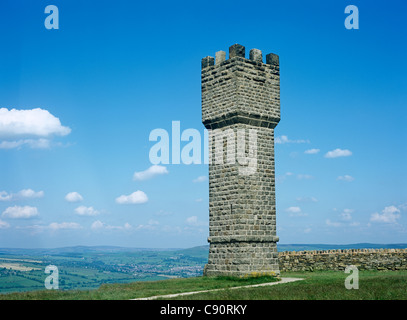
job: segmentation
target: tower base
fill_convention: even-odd
[[[279,268],[277,248],[276,242],[228,242],[224,243],[210,243],[208,263],[205,265],[204,272],[204,276],[229,276],[240,277],[266,275],[279,275]]]

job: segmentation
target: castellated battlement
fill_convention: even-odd
[[[354,265],[360,270],[407,270],[407,249],[345,249],[343,250],[340,249],[336,250],[326,250],[294,251],[279,252],[279,267],[280,271],[304,271],[327,270],[345,270],[346,266]]]
[[[215,53],[215,58],[211,56],[204,57],[201,62],[202,69],[212,66],[216,65],[220,65],[226,61],[226,51],[219,51]],[[237,57],[245,59],[245,47],[239,44],[233,44],[229,49],[229,59],[235,58]],[[262,51],[258,49],[251,49],[249,53],[249,59],[247,60],[257,63],[263,64],[263,58]],[[266,64],[277,69],[279,68],[279,55],[272,53],[266,54]]]
[[[257,49],[250,49],[249,59],[245,59],[245,47],[235,43],[229,49],[229,60],[224,51],[218,51],[215,57],[206,57],[202,59],[201,83],[202,89],[202,121],[207,129],[216,129],[239,123],[257,127],[274,129],[280,120],[280,71],[278,55],[271,53],[266,56],[266,63],[263,63],[262,52]]]

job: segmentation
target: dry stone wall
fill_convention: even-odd
[[[305,271],[328,270],[343,270],[350,265],[354,265],[360,270],[407,270],[407,249],[348,249],[346,250],[326,250],[322,251],[316,250],[312,251],[284,252],[279,252],[279,267],[280,271]]]

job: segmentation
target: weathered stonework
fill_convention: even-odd
[[[202,122],[208,130],[220,132],[225,134],[224,148],[219,151],[211,140],[209,144],[211,159],[209,163],[209,259],[204,271],[204,275],[225,275],[242,276],[254,272],[268,272],[279,273],[276,227],[274,142],[274,129],[280,119],[280,81],[278,56],[274,54],[267,55],[266,64],[262,62],[262,52],[254,48],[250,52],[250,59],[245,59],[245,48],[240,45],[234,45],[229,48],[229,60],[223,51],[216,52],[216,65],[213,57],[202,58]],[[254,171],[248,173],[240,170],[245,166],[238,161],[217,163],[213,161],[214,156],[221,151],[221,159],[227,159],[227,154],[230,143],[234,144],[232,150],[249,154],[252,150],[253,142],[250,138],[250,133],[255,133],[255,152],[250,155],[255,161]],[[243,146],[235,138],[239,136],[239,130],[245,132],[245,142]],[[230,141],[227,136],[233,137]]]
[[[328,270],[344,270],[347,266],[354,265],[360,270],[407,270],[407,249],[350,249],[346,250],[305,251],[293,252],[279,252],[279,267],[281,271],[305,271]]]

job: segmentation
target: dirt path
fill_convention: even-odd
[[[204,291],[186,292],[173,294],[163,295],[154,296],[142,298],[132,299],[130,300],[153,300],[159,298],[171,298],[181,296],[190,295],[199,293],[212,292],[224,290],[228,289],[251,288],[253,287],[268,286],[286,283],[302,280],[304,280],[301,278],[281,278],[281,280],[277,282],[271,282],[252,285],[243,286],[226,288],[215,289],[203,290]]]

